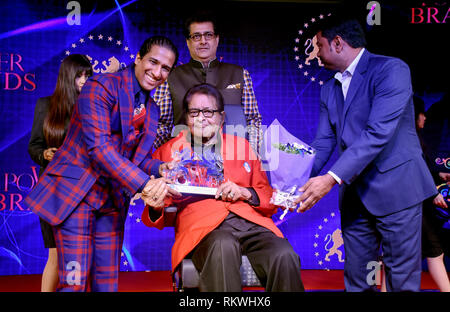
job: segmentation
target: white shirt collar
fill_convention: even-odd
[[[363,53],[365,50],[365,48],[362,48],[358,55],[355,58],[352,62],[343,73],[339,72],[336,73],[334,77],[339,81],[342,83],[342,79],[346,77],[347,76],[353,76],[355,70]]]

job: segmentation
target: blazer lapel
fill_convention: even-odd
[[[150,110],[150,105],[157,105],[149,96],[149,100],[146,104],[146,110],[147,108],[145,123],[144,128],[144,132],[134,155],[132,162],[137,165],[139,165],[148,153],[152,153],[152,147],[153,143],[157,136],[150,135],[149,130],[149,126],[151,121]]]
[[[342,123],[341,132],[345,123],[347,113],[350,106],[360,86],[364,80],[364,74],[367,69],[368,62],[370,54],[366,49],[361,57],[356,68],[352,78],[350,84],[344,103],[341,120]]]
[[[134,101],[133,89],[132,76],[132,66],[123,71],[122,82],[122,86],[120,86],[124,89],[119,91],[119,105],[121,122],[122,134],[122,146],[126,145],[128,141],[129,136],[129,132],[131,128],[132,119],[133,115]]]

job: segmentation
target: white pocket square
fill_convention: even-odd
[[[226,89],[240,89],[241,85],[242,84],[238,83],[236,84],[231,84],[226,87]]]

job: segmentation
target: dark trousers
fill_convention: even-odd
[[[351,292],[358,291],[376,291],[376,286],[373,282],[373,275],[379,273],[374,271],[379,269],[374,265],[377,261],[381,244],[384,267],[386,275],[386,285],[387,291],[420,291],[421,273],[421,235],[422,213],[422,203],[385,216],[374,216],[369,213],[357,196],[353,196],[350,200],[345,200],[341,214],[341,221],[345,252],[345,258],[344,279],[346,290]]]
[[[192,260],[200,276],[200,291],[223,292],[237,292],[242,291],[240,271],[242,253],[247,256],[255,272],[265,289],[272,292],[279,291],[289,292],[304,291],[300,273],[300,259],[286,239],[278,237],[272,232],[260,226],[239,218],[250,225],[248,229],[244,230],[233,227],[227,219],[217,228],[210,233],[197,245],[192,254]]]

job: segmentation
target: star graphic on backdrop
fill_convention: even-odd
[[[116,44],[119,45],[121,45],[122,44],[121,40],[117,40]]]
[[[108,41],[112,41],[113,39],[110,35],[108,38]]]
[[[82,43],[84,43],[85,40],[82,38],[80,38],[79,42]]]
[[[90,34],[88,38],[90,39],[88,40],[93,40],[93,36],[91,35]]]
[[[312,17],[303,24],[303,29],[298,30],[298,37],[294,38],[296,47],[294,47],[295,57],[295,61],[298,62],[302,62],[301,60],[302,58],[298,55],[296,55],[302,52],[298,46],[302,40],[302,36],[308,35],[307,31],[311,27],[311,23],[314,23],[320,19],[321,20],[325,18],[326,16],[330,16],[332,14],[330,13],[327,15],[321,14],[317,17]],[[309,78],[309,81],[314,83],[315,82],[319,82],[319,85],[323,86],[323,81],[319,80],[316,73],[311,73],[303,71],[302,72],[305,77],[308,76],[312,76],[312,78]],[[304,65],[299,63],[298,67],[299,69],[303,69],[305,65],[308,66],[310,65],[305,63]],[[312,43],[312,38],[306,38],[305,46],[310,43],[308,42],[311,41]],[[305,51],[306,55],[307,51]]]
[[[66,55],[70,55],[70,51],[66,50],[65,53]]]
[[[100,34],[98,37],[99,40],[102,40],[103,39],[103,35]]]
[[[76,48],[76,44],[74,43],[70,46],[72,46],[72,48]]]

